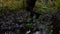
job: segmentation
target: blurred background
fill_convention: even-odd
[[[33,8],[34,12],[36,12],[36,13],[41,14],[36,20],[36,15],[34,14],[32,18],[30,18],[30,12],[28,12],[26,11],[27,3],[26,2],[27,0],[0,0],[0,32],[1,34],[53,34],[54,24],[55,24],[56,27],[55,28],[57,28],[59,33],[60,28],[59,26],[60,26],[60,24],[59,23],[60,23],[60,0],[36,0],[36,2],[34,8]],[[57,18],[55,19],[55,17]],[[58,24],[57,22],[59,22]],[[54,23],[54,24],[51,23]],[[56,31],[57,32],[57,30]],[[32,21],[31,21],[32,20]],[[55,20],[55,21],[54,20]],[[55,22],[56,21],[56,22]],[[57,23],[57,24],[56,23]],[[52,24],[52,25],[51,24]],[[57,34],[58,34],[58,33]]]

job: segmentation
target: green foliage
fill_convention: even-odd
[[[38,28],[42,29],[46,29],[46,26],[44,25],[42,25]]]
[[[29,28],[33,28],[34,26],[31,22],[30,24],[26,24],[25,27]]]
[[[18,1],[14,0],[4,0],[0,1],[0,15],[5,14],[3,13],[9,14],[14,11],[17,10],[19,12],[17,13],[23,12],[23,8],[22,10],[23,6],[23,0],[16,0]]]
[[[53,5],[53,2],[50,2],[46,4],[44,3],[42,3],[38,0],[37,1],[35,5],[34,10],[38,13],[42,14],[43,16],[41,16],[37,19],[36,20],[36,24],[37,22],[40,23],[43,19],[44,17],[44,14],[48,13],[49,14],[53,15],[57,12],[57,8],[59,8],[60,8],[60,0],[56,0],[54,3],[55,3],[55,6],[51,7]],[[5,0],[1,2],[0,3],[0,15],[4,13],[6,13],[10,14],[10,12],[8,11],[12,10],[16,10],[19,9],[19,10],[18,14],[19,12],[25,10],[25,5],[26,7],[27,5],[26,4],[26,0],[24,0],[24,6],[23,4],[23,0],[17,0],[19,1],[13,0],[5,1]],[[26,24],[25,27],[29,28],[33,28],[34,27],[33,23],[28,23],[30,24]],[[24,20],[28,22],[30,22],[31,18],[29,17],[25,17]],[[42,29],[46,29],[46,25],[42,25],[38,28]],[[7,8],[10,10],[5,10],[8,9],[4,7],[9,7]],[[25,16],[29,15],[25,13],[26,15]],[[33,16],[33,18],[34,18],[34,17]],[[24,9],[23,9],[23,8],[24,8]],[[21,9],[22,9],[22,10],[21,10]],[[59,9],[59,10],[60,10],[60,9]]]
[[[13,9],[22,8],[23,4],[23,0],[16,1],[14,0],[8,0],[10,1],[6,1],[0,2],[4,4],[3,5],[2,7],[6,6],[10,8],[11,9]]]
[[[18,8],[22,8],[22,4],[23,6],[22,1],[22,0],[21,1],[9,2],[6,3],[9,8],[14,9]]]
[[[60,8],[60,0],[56,0],[55,5],[56,3],[56,8]]]
[[[52,15],[57,11],[57,8],[55,7],[48,7],[48,5],[43,4],[41,5],[40,6],[37,10],[36,8],[36,12],[43,14],[48,13]]]

